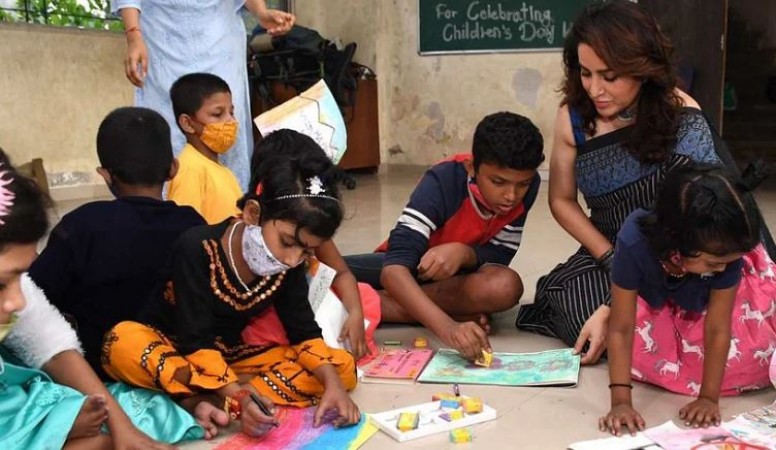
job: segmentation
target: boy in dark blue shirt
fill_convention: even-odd
[[[97,152],[101,166],[97,170],[116,196],[115,200],[90,202],[65,215],[52,231],[46,247],[30,268],[30,277],[45,293],[50,302],[73,320],[87,360],[102,379],[109,380],[103,371],[100,360],[101,343],[104,333],[121,321],[135,319],[157,285],[163,281],[162,273],[173,243],[186,229],[206,223],[193,208],[162,200],[163,184],[175,175],[177,168],[170,142],[170,128],[162,116],[150,109],[128,107],[114,110],[102,121],[97,136]]]

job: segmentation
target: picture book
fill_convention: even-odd
[[[272,450],[276,449],[297,450],[333,449],[356,450],[378,431],[375,425],[370,422],[367,414],[362,414],[362,418],[359,423],[351,427],[336,428],[329,423],[317,428],[313,427],[313,419],[316,408],[312,407],[306,408],[276,407],[275,416],[280,420],[280,426],[260,437],[254,438],[242,433],[237,433],[216,447],[215,450]]]
[[[633,436],[626,434],[621,436],[596,439],[574,443],[568,446],[568,450],[659,450],[661,449],[641,432]]]
[[[321,80],[308,89],[297,96],[258,116],[253,120],[263,137],[276,130],[285,128],[295,130],[312,138],[325,152],[335,164],[339,162],[347,147],[347,130],[342,115],[334,97],[325,82]]]
[[[448,383],[517,386],[573,386],[577,385],[580,366],[580,356],[572,354],[573,349],[564,349],[530,353],[503,353],[495,352],[490,367],[482,367],[463,358],[457,351],[449,349],[439,349],[417,381],[424,383]]]
[[[371,422],[384,432],[397,441],[402,442],[466,427],[492,420],[497,419],[497,411],[487,405],[482,405],[482,410],[476,413],[468,414],[459,409],[442,408],[441,400],[427,403],[420,404],[369,415]],[[399,421],[408,416],[414,419],[412,426],[406,428]],[[462,399],[467,398],[461,395]]]
[[[722,427],[729,431],[738,439],[752,445],[758,445],[768,448],[776,448],[776,404],[772,404],[739,415],[732,420],[723,422]]]
[[[645,430],[644,434],[661,448],[665,450],[679,450],[700,449],[709,450],[721,448],[737,448],[733,445],[742,443],[728,431],[721,427],[697,428],[693,428],[683,429],[679,427],[671,420],[661,425]]]
[[[401,349],[384,350],[368,367],[365,368],[365,372],[361,379],[362,382],[369,383],[410,384],[414,383],[432,357],[434,351],[431,349]]]

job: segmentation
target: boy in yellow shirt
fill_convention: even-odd
[[[215,224],[235,215],[239,212],[236,204],[243,194],[238,181],[233,173],[226,167],[220,163],[218,157],[232,147],[236,139],[238,123],[234,116],[231,92],[227,83],[218,76],[205,73],[191,73],[180,78],[171,86],[170,93],[173,109],[179,127],[186,137],[187,143],[178,158],[180,165],[178,173],[169,184],[168,198],[180,205],[189,205],[199,212],[209,224]]]

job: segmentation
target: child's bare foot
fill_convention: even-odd
[[[108,412],[105,398],[100,395],[89,395],[86,399],[74,422],[70,432],[67,438],[68,440],[99,435],[102,426],[108,418]]]
[[[219,427],[226,427],[229,423],[229,417],[226,412],[218,408],[206,401],[202,401],[195,407],[194,416],[199,425],[203,427],[205,431],[205,439],[212,439],[218,435]]]
[[[208,440],[217,436],[219,431],[219,427],[225,427],[229,425],[230,419],[226,412],[216,406],[211,402],[217,399],[201,395],[199,396],[191,397],[180,401],[181,406],[192,414],[199,425],[202,426],[205,432],[205,439]]]

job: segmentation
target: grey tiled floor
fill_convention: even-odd
[[[474,441],[466,447],[448,443],[446,435],[442,434],[402,444],[401,448],[564,449],[571,442],[605,436],[596,429],[597,418],[607,412],[609,406],[607,369],[605,364],[582,368],[579,386],[572,388],[520,388],[469,386],[464,389],[466,394],[480,396],[499,412],[499,419],[474,427]],[[371,251],[388,234],[422,171],[418,168],[388,168],[378,175],[359,175],[357,189],[343,192],[348,218],[334,239],[343,254]],[[523,242],[513,265],[523,278],[526,290],[523,302],[532,302],[537,278],[576,250],[575,242],[554,222],[547,205],[547,187],[545,182],[527,222]],[[426,402],[440,387],[432,385],[398,386],[375,384],[362,384],[351,394],[363,412],[376,412]],[[497,316],[491,341],[496,351],[520,352],[562,347],[559,341],[517,331],[513,325],[516,309]],[[633,391],[635,404],[649,425],[657,425],[676,416],[678,410],[689,398],[638,383]],[[762,391],[725,399],[720,403],[725,417],[774,401],[773,388]],[[402,326],[382,328],[377,332],[378,343],[386,339],[400,339],[407,343],[419,335],[429,336],[432,346],[438,346],[438,342],[421,327]],[[776,182],[756,193],[767,222],[776,230]],[[386,435],[379,433],[362,448],[366,450],[392,448],[399,445]],[[214,443],[199,442],[184,447],[191,449],[211,449]],[[67,202],[58,206],[60,215],[80,202]]]

